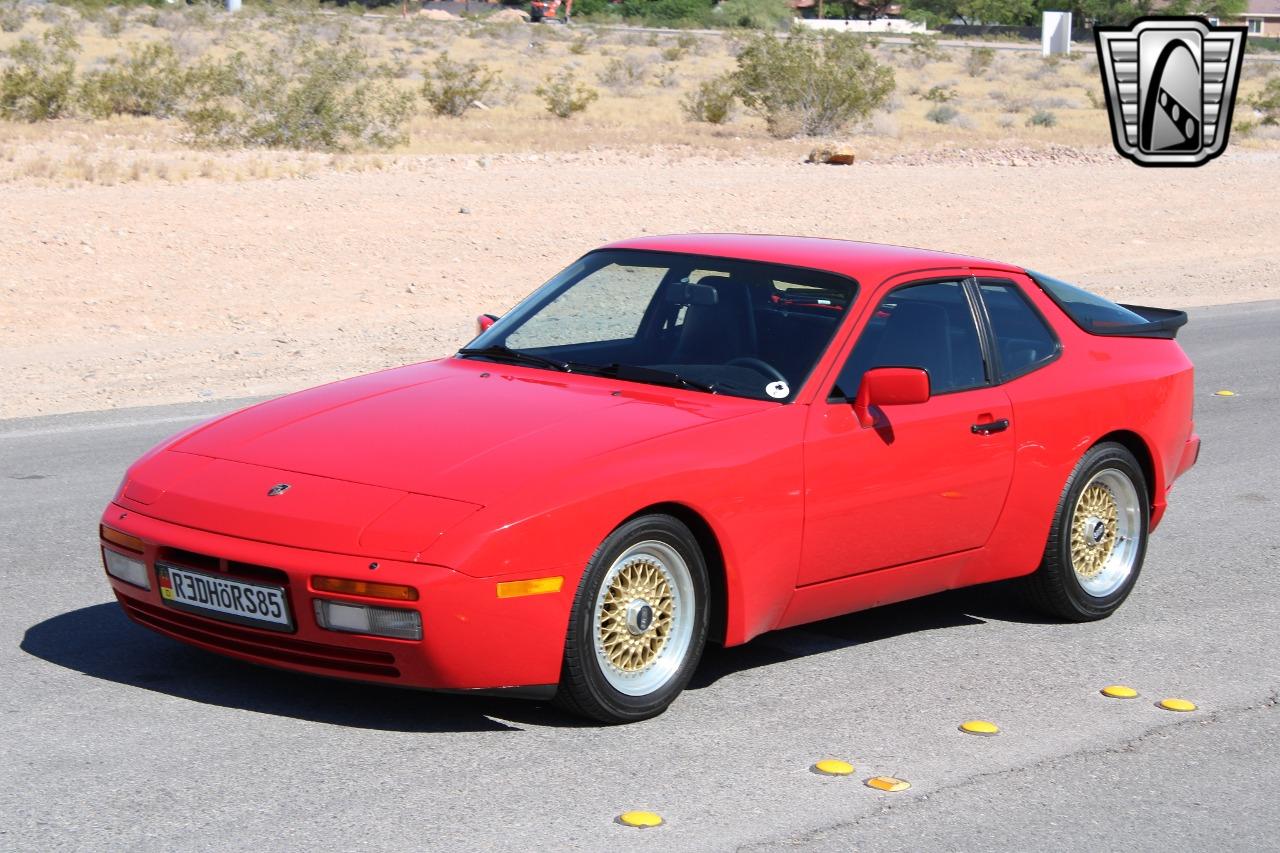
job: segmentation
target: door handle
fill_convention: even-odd
[[[976,423],[971,425],[971,432],[975,434],[988,435],[1004,431],[1008,429],[1010,425],[1010,421],[1006,418],[996,420],[982,423]]]

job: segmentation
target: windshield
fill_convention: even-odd
[[[796,393],[828,344],[853,299],[856,283],[840,276],[812,270],[696,255],[626,250],[592,252],[558,275],[459,352],[460,356],[518,363],[535,368],[613,376],[626,381],[676,386],[707,392],[786,402]]]

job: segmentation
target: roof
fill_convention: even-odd
[[[1249,0],[1244,15],[1280,15],[1280,0]]]
[[[609,244],[606,249],[637,249],[711,255],[825,270],[845,275],[867,285],[875,285],[894,274],[947,267],[977,267],[1018,272],[1023,271],[1020,267],[969,256],[915,248],[827,238],[739,234],[685,234],[635,238]]]

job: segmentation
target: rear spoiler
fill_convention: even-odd
[[[1027,269],[1028,276],[1082,330],[1092,335],[1174,339],[1177,331],[1189,321],[1185,311],[1115,303],[1079,287]]]
[[[1183,311],[1125,304],[1122,307],[1143,317],[1148,322],[1141,324],[1119,324],[1111,325],[1099,322],[1086,331],[1096,335],[1175,339],[1178,330],[1188,322],[1188,314]]]

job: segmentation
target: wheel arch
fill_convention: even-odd
[[[696,510],[684,504],[673,502],[660,502],[643,507],[622,520],[620,524],[645,515],[664,514],[676,518],[688,527],[700,547],[707,569],[710,590],[708,640],[723,642],[726,635],[728,620],[728,589],[726,563],[719,539],[709,522]]]
[[[1120,428],[1098,438],[1093,446],[1103,443],[1110,442],[1119,444],[1131,452],[1138,461],[1144,477],[1149,504],[1154,510],[1159,492],[1158,485],[1158,471],[1154,454],[1147,442],[1138,433]]]

